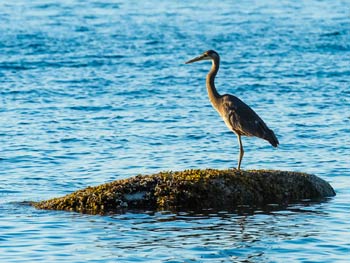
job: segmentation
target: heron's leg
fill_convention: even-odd
[[[237,169],[240,170],[241,162],[244,154],[243,143],[242,145],[241,135],[237,135],[238,140],[240,149],[239,156],[238,165]]]

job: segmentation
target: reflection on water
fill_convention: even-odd
[[[188,2],[164,1],[88,1],[19,0],[15,1],[0,1],[0,153],[0,262],[224,262],[348,262],[350,252],[348,212],[350,208],[349,154],[350,150],[349,34],[347,1],[306,1],[194,1]],[[63,195],[85,187],[140,174],[195,168],[226,168],[236,166],[238,150],[235,137],[225,126],[211,106],[206,93],[205,77],[211,63],[202,63],[195,67],[184,66],[184,61],[208,49],[215,49],[220,53],[222,61],[216,84],[219,92],[235,94],[257,111],[276,133],[281,144],[276,150],[262,140],[244,137],[245,154],[242,169],[280,169],[314,173],[331,183],[338,195],[326,202],[298,204],[286,207],[242,208],[232,211],[161,212],[155,213],[140,211],[103,217],[51,211],[39,211],[21,203],[26,200],[36,201]]]
[[[35,259],[42,259],[46,256],[40,256],[42,251],[50,251],[51,258],[55,261],[69,262],[78,256],[88,260],[126,262],[138,261],[147,262],[183,262],[200,260],[202,262],[218,262],[230,260],[234,262],[286,262],[293,261],[326,262],[324,256],[330,263],[337,259],[335,252],[339,251],[343,255],[349,251],[349,233],[341,234],[343,222],[334,221],[339,212],[333,211],[333,215],[327,212],[334,201],[329,202],[292,205],[281,210],[281,207],[271,206],[267,209],[261,210],[222,211],[206,210],[199,212],[154,212],[138,211],[102,217],[73,213],[30,210],[26,217],[18,217],[24,210],[29,211],[24,205],[15,205],[11,215],[5,216],[12,220],[2,225],[2,241],[6,244],[11,244],[11,239],[16,239],[17,246],[5,245],[0,259],[5,259],[9,253],[18,253],[29,262]],[[16,222],[21,224],[26,223],[26,227],[22,228],[16,227]],[[333,229],[328,228],[331,221]],[[27,245],[33,249],[26,250]],[[75,251],[73,256],[69,251]],[[97,249],[97,253],[90,252]],[[85,236],[90,238],[81,238]]]

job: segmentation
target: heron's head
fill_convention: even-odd
[[[194,58],[184,63],[187,64],[199,61],[206,60],[214,60],[219,59],[219,55],[216,51],[212,50],[207,50],[209,51],[206,51],[201,55]]]

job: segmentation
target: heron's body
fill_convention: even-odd
[[[236,134],[240,145],[240,151],[237,169],[240,169],[242,159],[244,153],[241,136],[253,136],[261,138],[268,141],[272,146],[276,147],[279,143],[273,131],[269,129],[262,119],[246,104],[238,98],[229,94],[220,95],[215,88],[214,80],[219,68],[220,62],[220,58],[217,52],[210,50],[203,53],[202,55],[190,60],[186,62],[186,64],[204,60],[212,60],[212,66],[206,78],[206,85],[209,98],[212,104],[224,121],[230,130]]]

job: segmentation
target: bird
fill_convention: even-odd
[[[237,135],[239,146],[239,152],[237,170],[240,170],[244,151],[241,136],[254,136],[266,140],[274,147],[278,147],[279,142],[275,134],[265,123],[254,110],[236,96],[229,94],[220,95],[215,86],[214,81],[220,66],[220,56],[215,50],[209,50],[192,59],[188,60],[185,64],[188,64],[200,61],[211,60],[212,64],[211,68],[206,77],[206,86],[209,99],[212,105],[222,118],[229,129]]]

